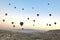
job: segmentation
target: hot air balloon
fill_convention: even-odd
[[[11,5],[10,2],[9,5]]]
[[[53,23],[56,25],[56,22]]]
[[[32,21],[35,22],[35,20]]]
[[[34,7],[31,8],[34,9]]]
[[[15,27],[15,25],[12,26]]]
[[[48,25],[51,26],[51,24]]]
[[[24,30],[24,28],[21,29]]]
[[[48,15],[51,16],[51,14]]]
[[[1,20],[4,22],[5,22],[5,19]]]
[[[39,14],[36,15],[39,16]]]
[[[5,13],[5,16],[7,16],[7,13]]]
[[[30,19],[28,18],[27,18],[28,20]]]
[[[47,25],[48,27],[48,24]]]
[[[22,22],[20,22],[20,24],[22,27],[24,23]]]
[[[24,8],[21,9],[24,10]]]
[[[50,3],[47,4],[50,5]]]
[[[35,26],[35,24],[32,25]]]
[[[14,7],[15,9],[17,8],[15,7]]]
[[[10,22],[13,24],[14,24],[14,22]]]

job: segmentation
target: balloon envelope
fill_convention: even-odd
[[[50,3],[47,4],[50,5]]]
[[[21,29],[24,30],[24,28]]]
[[[56,22],[53,23],[56,25]]]
[[[36,15],[39,16],[39,14]]]
[[[21,9],[24,10],[24,8]]]
[[[4,22],[5,22],[5,19],[1,20]]]
[[[14,8],[16,8],[15,6]]]
[[[12,26],[15,27],[15,25]]]
[[[9,5],[11,5],[10,2]]]
[[[14,22],[10,22],[13,24],[14,24]]]
[[[22,27],[24,23],[22,22],[20,22],[20,24]]]
[[[35,22],[35,20],[32,21]]]
[[[48,24],[47,25],[48,27]]]
[[[27,18],[28,20],[30,19],[28,18]]]
[[[48,25],[51,26],[51,24]]]
[[[34,7],[31,8],[34,9]]]
[[[48,15],[51,16],[51,14]]]
[[[35,24],[32,25],[35,26]]]
[[[7,16],[7,13],[5,13],[5,16]]]

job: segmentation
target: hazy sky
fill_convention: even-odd
[[[56,29],[60,29],[60,0],[0,0],[0,28],[14,28],[12,24],[10,23],[13,22],[15,23],[13,24],[17,27],[14,27],[18,29],[23,28],[33,29],[44,30]],[[24,24],[21,28],[20,24],[21,21],[25,23]],[[49,24],[51,24],[51,26],[47,26],[47,22]],[[8,13],[7,17],[6,15],[5,17],[5,13]],[[5,19],[5,22],[1,21],[4,19]],[[49,14],[52,14],[52,16],[49,16]],[[27,19],[29,16],[30,19],[29,20]],[[55,25],[54,22],[58,23]],[[39,14],[38,18],[37,15],[37,14]],[[9,5],[10,2],[11,5]],[[31,8],[34,7],[34,9]],[[24,10],[21,9],[24,8]],[[35,22],[32,21],[35,20]],[[35,26],[33,26],[34,23]],[[49,2],[49,6],[48,4]],[[14,8],[15,7],[17,8]]]

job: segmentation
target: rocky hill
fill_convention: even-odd
[[[60,40],[60,30],[52,30],[45,32],[36,32],[28,33],[16,32],[4,30],[0,30],[0,40]]]

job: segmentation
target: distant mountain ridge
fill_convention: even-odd
[[[60,33],[60,29],[55,29],[57,30],[50,30],[46,32],[50,33]]]
[[[39,30],[29,29],[25,29],[21,31],[24,32],[28,32],[26,33],[37,32],[46,32],[43,30]]]
[[[52,30],[44,31],[46,30],[41,30],[29,29],[23,29],[25,30],[17,29],[13,29],[9,28],[3,29],[5,28],[0,28],[0,30],[4,30],[17,32],[22,32],[27,33],[38,32],[42,32],[53,33],[60,33],[60,29]]]
[[[17,32],[22,32],[27,33],[38,32],[46,32],[44,30],[40,30],[30,29],[23,29],[25,30],[19,29],[14,29],[9,28],[5,29],[0,29],[1,30],[5,30]]]

